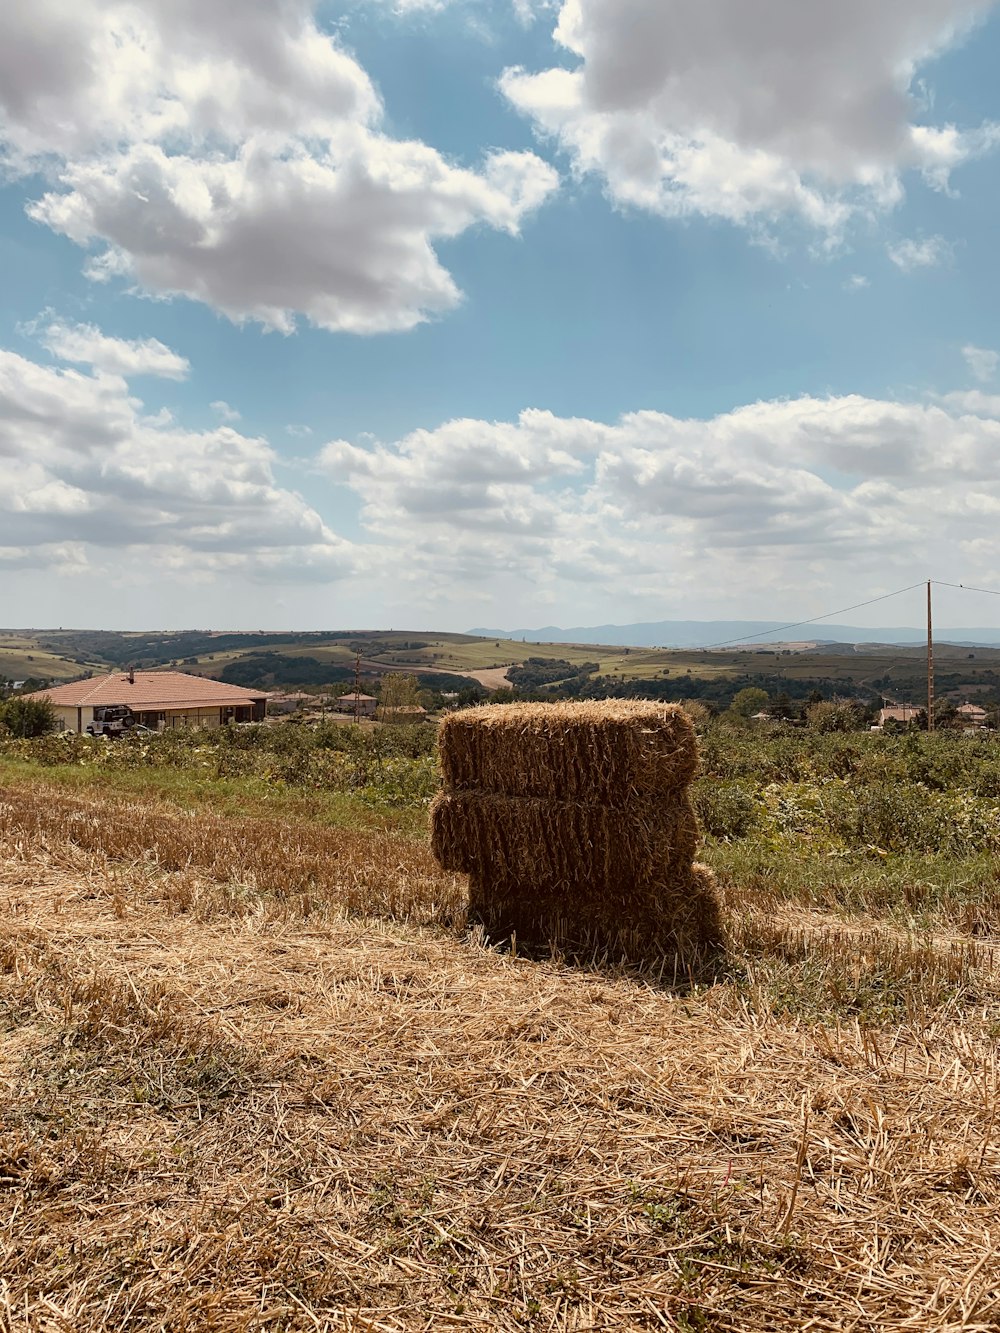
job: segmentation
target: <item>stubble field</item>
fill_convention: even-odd
[[[242,814],[209,794],[216,774],[156,789],[157,767],[130,768],[123,748],[99,765],[41,763],[22,748],[0,760],[0,1322],[3,1330],[610,1329],[749,1330],[989,1330],[1000,1324],[1000,1290],[993,1260],[999,1221],[996,1041],[1000,1031],[997,756],[989,745],[899,744],[875,750],[870,738],[747,750],[744,738],[708,737],[698,800],[725,896],[731,950],[710,976],[677,977],[667,960],[643,970],[497,953],[464,926],[464,884],[432,863],[421,824],[426,797],[399,783],[379,807],[372,782],[344,786],[337,805],[313,804],[307,765],[288,766],[279,802],[251,795]]]

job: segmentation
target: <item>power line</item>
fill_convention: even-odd
[[[878,603],[926,585],[926,579],[912,585],[820,616],[752,634],[702,646],[698,651],[748,642],[755,639],[812,624]],[[963,585],[944,585],[957,587]]]
[[[989,595],[1000,596],[1000,591],[980,588],[969,585],[959,584],[938,580],[931,580],[931,582],[938,586],[960,589]]]

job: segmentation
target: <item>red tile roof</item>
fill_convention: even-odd
[[[906,722],[916,719],[920,710],[919,706],[907,704],[893,705],[880,710],[880,722],[891,720]]]
[[[223,706],[247,706],[254,700],[264,699],[265,693],[175,671],[136,671],[132,682],[127,673],[117,673],[56,686],[25,696],[34,699],[48,698],[54,705],[66,707],[127,705],[137,710],[160,711],[173,709]]]

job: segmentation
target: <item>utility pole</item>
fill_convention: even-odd
[[[927,586],[927,728],[929,733],[935,731],[934,720],[934,675],[933,652],[932,613],[932,582],[928,579]]]
[[[361,654],[359,650],[356,654],[355,666],[354,701],[354,718],[355,724],[359,724],[360,720],[361,706],[360,690],[361,682]]]

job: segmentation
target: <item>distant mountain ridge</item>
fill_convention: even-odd
[[[504,630],[485,628],[470,629],[469,634],[486,637],[520,639],[530,643],[590,644],[698,649],[735,641],[732,645],[794,642],[881,643],[892,645],[916,645],[926,641],[926,629],[907,627],[861,627],[831,624],[803,625],[787,631],[781,621],[662,621],[630,624],[564,628],[553,626],[531,629]],[[939,642],[972,647],[1000,647],[1000,628],[943,628],[934,635]]]

